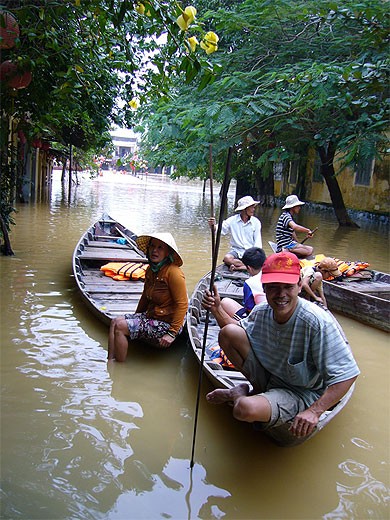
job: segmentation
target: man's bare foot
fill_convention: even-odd
[[[249,385],[244,383],[230,389],[217,389],[207,394],[206,397],[207,401],[213,404],[221,404],[230,402],[234,402],[237,398],[249,395]]]
[[[229,269],[231,272],[240,271],[246,271],[246,266],[244,264],[238,265],[231,264],[229,268]]]

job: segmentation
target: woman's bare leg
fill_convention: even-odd
[[[128,340],[129,332],[126,320],[124,317],[118,317],[111,321],[109,334],[108,355],[109,360],[115,359],[117,361],[122,362],[126,360],[127,353],[128,349]]]

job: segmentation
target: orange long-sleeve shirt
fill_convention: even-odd
[[[180,268],[175,264],[170,263],[164,266],[160,269],[158,273],[154,273],[149,267],[146,273],[144,289],[138,304],[136,312],[145,312],[149,318],[158,319],[170,324],[170,332],[177,334],[183,325],[184,320],[188,307],[188,299],[184,274]]]

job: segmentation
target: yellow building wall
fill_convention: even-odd
[[[390,159],[375,160],[374,166],[369,185],[363,186],[355,184],[356,175],[352,168],[345,168],[340,172],[340,161],[335,161],[335,167],[338,183],[343,196],[345,206],[349,209],[372,212],[384,213],[388,213],[390,209]],[[313,182],[314,160],[315,154],[314,151],[309,155],[307,168],[306,201],[332,204],[326,182]],[[274,180],[274,190],[276,196],[286,195],[294,193],[296,185],[287,183],[286,185],[288,193],[281,193],[282,189],[282,181]]]

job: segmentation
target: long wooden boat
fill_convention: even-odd
[[[118,281],[107,276],[99,269],[104,265],[110,262],[127,262],[146,263],[147,260],[143,252],[139,250],[135,241],[136,235],[108,215],[104,215],[87,230],[76,245],[73,256],[73,273],[81,295],[88,308],[104,323],[108,325],[113,317],[136,311],[135,310],[143,289],[143,281],[137,280],[128,280]]]
[[[372,274],[372,279],[362,279],[346,278],[341,281],[323,281],[324,293],[330,310],[354,319],[364,324],[369,325],[387,332],[390,332],[390,275],[379,271],[368,271]]]
[[[370,269],[363,270],[369,275],[367,278],[359,278],[359,273],[354,277],[346,277],[341,280],[329,281],[323,281],[324,292],[330,311],[336,312],[370,326],[389,332],[390,330],[390,274]],[[268,241],[271,248],[276,253],[276,242]]]
[[[219,326],[210,313],[203,366],[202,370],[215,388],[229,389],[240,384],[245,383],[252,387],[242,373],[230,368],[225,368],[213,359],[212,349],[218,345]],[[206,312],[201,305],[203,292],[210,287],[210,272],[200,280],[195,288],[189,303],[189,309],[187,315],[187,328],[189,341],[199,363],[201,362],[202,356],[203,339],[206,319]],[[317,427],[311,435],[303,438],[297,438],[290,433],[286,424],[268,431],[266,429],[263,433],[270,437],[276,444],[283,446],[292,446],[300,444],[312,437],[325,427],[343,408],[352,396],[354,384],[347,393],[333,409],[322,414]],[[243,292],[243,285],[245,274],[238,272],[231,273],[225,266],[218,266],[216,272],[215,283],[221,297],[229,297],[242,302]]]

